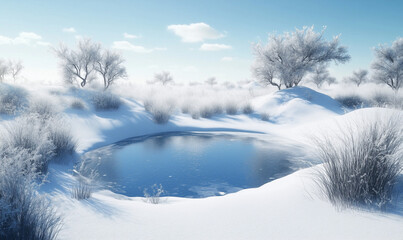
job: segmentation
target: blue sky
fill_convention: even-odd
[[[195,81],[203,81],[209,77],[215,76],[218,81],[237,81],[252,78],[249,67],[254,60],[250,44],[260,41],[266,42],[269,33],[281,33],[305,26],[314,26],[318,32],[323,26],[327,26],[325,35],[328,39],[341,33],[341,44],[347,46],[352,57],[351,61],[343,65],[331,66],[331,74],[340,79],[358,68],[368,68],[373,58],[372,48],[382,43],[389,44],[403,33],[402,1],[271,1],[216,0],[212,1],[157,1],[153,0],[145,1],[10,1],[2,1],[0,12],[0,58],[21,59],[25,66],[23,75],[31,80],[49,80],[60,79],[57,60],[49,46],[57,46],[60,41],[72,46],[78,37],[89,37],[107,47],[114,47],[124,55],[130,79],[134,81],[143,81],[153,79],[153,74],[162,70],[169,70],[178,82]]]

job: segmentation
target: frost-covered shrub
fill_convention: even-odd
[[[24,108],[26,107],[28,101],[27,100],[27,93],[24,89],[4,84],[0,84],[0,114],[5,114],[14,115],[16,114]]]
[[[200,119],[200,112],[196,111],[192,111],[191,113],[191,117],[194,119]]]
[[[237,114],[238,110],[237,104],[236,104],[232,102],[227,102],[225,106],[225,110],[227,114],[232,115],[233,115]]]
[[[173,106],[168,102],[164,103],[164,102],[148,100],[144,101],[144,106],[145,110],[149,112],[152,116],[154,122],[158,124],[164,124],[168,122],[173,111]]]
[[[49,119],[53,117],[57,114],[57,111],[55,105],[48,100],[46,99],[37,99],[35,100],[30,102],[28,112],[32,114],[36,114],[40,116],[43,119]]]
[[[30,153],[27,149],[11,149],[2,147],[0,162],[0,239],[32,239],[49,240],[56,239],[58,233],[60,229],[61,219],[55,212],[48,200],[38,194],[35,190],[37,186],[34,181],[37,175],[36,170],[27,168],[31,163],[34,154]],[[7,151],[6,155],[3,150]]]
[[[380,92],[376,92],[371,96],[370,100],[369,100],[371,105],[377,107],[387,107],[392,106],[393,108],[394,102],[393,96],[392,96],[389,94]]]
[[[269,121],[270,119],[270,114],[266,113],[261,113],[260,116],[261,120],[264,121]]]
[[[78,182],[73,188],[71,193],[72,197],[78,200],[83,200],[88,199],[91,197],[93,190],[92,185],[86,182],[87,181],[79,180]]]
[[[213,108],[208,106],[203,106],[202,108],[201,106],[199,113],[200,117],[205,118],[211,118],[214,114]]]
[[[62,155],[69,154],[73,154],[75,151],[77,146],[77,142],[76,141],[72,135],[68,126],[62,119],[58,118],[53,121],[53,122],[49,124],[48,131],[48,137],[54,146],[54,151],[55,157],[64,156]]]
[[[159,124],[163,124],[168,122],[171,114],[170,111],[164,111],[167,109],[153,109],[151,112],[154,121]]]
[[[108,92],[99,92],[95,94],[94,94],[92,98],[92,102],[96,110],[100,111],[111,110],[117,110],[122,104],[122,102],[119,97]]]
[[[89,199],[96,188],[96,181],[100,177],[97,167],[101,162],[92,163],[88,164],[87,159],[84,158],[75,166],[73,171],[76,179],[76,183],[72,186],[71,193],[71,197],[78,200],[82,200]]]
[[[5,126],[5,130],[2,134],[0,141],[2,145],[3,149],[2,153],[7,155],[9,151],[16,149],[28,151],[31,155],[30,162],[30,167],[35,168],[37,172],[45,173],[49,162],[54,156],[55,147],[49,138],[48,139],[47,125],[35,115],[25,115],[16,119]]]
[[[0,220],[0,239],[16,239],[51,240],[56,239],[61,225],[61,217],[57,214],[48,201],[31,190],[29,185],[25,186],[18,183],[12,183],[16,182],[15,177],[5,177],[3,180],[8,182],[5,188],[0,190],[1,194],[5,194],[0,199],[0,209],[2,217]]]
[[[253,108],[250,103],[245,103],[247,104],[243,105],[242,110],[243,113],[245,114],[249,114],[253,113]]]
[[[366,100],[359,96],[360,95],[353,94],[352,95],[348,95],[336,97],[335,100],[336,100],[341,103],[344,107],[354,109],[364,107],[366,104]]]
[[[223,109],[221,105],[216,103],[214,104],[213,104],[211,108],[212,108],[212,111],[214,115],[218,115],[223,113]]]
[[[161,184],[157,185],[158,184],[155,184],[151,186],[150,193],[146,187],[143,192],[147,202],[154,204],[159,204],[161,200],[161,195],[165,192]]]
[[[218,115],[226,112],[225,108],[226,102],[233,102],[237,107],[237,113],[242,112],[242,106],[247,105],[250,98],[262,95],[267,94],[267,89],[261,88],[240,88],[240,87],[229,89],[223,86],[216,86],[212,89],[210,86],[198,85],[180,86],[176,85],[175,87],[155,85],[149,85],[143,86],[137,85],[134,87],[126,90],[123,88],[117,88],[113,90],[119,94],[119,95],[135,99],[143,103],[150,102],[160,102],[164,104],[169,104],[173,112],[182,112],[183,114],[187,114],[196,119],[201,117],[203,111],[207,110],[208,111],[207,115],[212,116]],[[213,111],[213,115],[209,114]]]
[[[358,206],[363,204],[381,207],[390,202],[394,185],[402,169],[402,145],[403,139],[402,122],[398,115],[382,122],[379,118],[375,121],[365,122],[356,122],[344,129],[340,128],[336,136],[328,136],[323,139],[317,139],[315,143],[317,145],[319,158],[324,162],[323,169],[318,172],[318,182],[324,193],[330,200],[334,204],[338,206]]]
[[[85,104],[81,99],[76,98],[70,103],[70,107],[73,109],[82,110],[86,109],[86,105]]]
[[[58,233],[60,228],[61,218],[57,215],[47,199],[37,193],[37,182],[47,170],[48,164],[55,154],[55,146],[49,138],[48,129],[48,120],[45,120],[37,114],[27,114],[19,117],[4,126],[0,134],[0,239],[39,239],[43,240],[56,239]]]
[[[181,112],[185,114],[186,114],[190,113],[191,109],[191,108],[190,104],[183,104],[181,107]]]
[[[28,151],[31,155],[30,160],[30,167],[35,168],[37,172],[46,173],[49,162],[55,158],[67,154],[71,154],[75,152],[76,146],[76,142],[69,130],[68,126],[61,117],[54,117],[46,120],[37,114],[26,114],[17,118],[6,125],[0,136],[0,143],[3,148],[2,153],[7,155],[9,150],[19,149]]]

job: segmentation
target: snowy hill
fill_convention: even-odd
[[[296,121],[301,122],[312,120],[317,120],[326,116],[330,116],[344,113],[344,112],[340,103],[328,96],[306,87],[293,87],[295,88],[286,89],[278,91],[272,94],[259,97],[253,100],[253,107],[259,112],[266,113],[277,123],[291,123]]]

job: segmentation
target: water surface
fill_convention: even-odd
[[[227,194],[247,188],[258,187],[277,178],[284,176],[304,166],[301,162],[297,161],[298,156],[290,154],[290,146],[284,146],[278,143],[263,141],[256,138],[258,134],[198,133],[173,133],[167,134],[133,138],[92,151],[84,155],[84,165],[88,172],[95,169],[101,182],[112,191],[130,196],[144,196],[144,190],[155,184],[161,184],[165,192],[163,195],[195,198]]]

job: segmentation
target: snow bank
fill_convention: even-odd
[[[279,124],[301,123],[314,120],[316,121],[327,117],[345,113],[344,112],[341,105],[335,100],[328,96],[305,87],[293,87],[295,88],[286,89],[278,91],[272,94],[255,98],[252,102],[254,109],[261,113],[265,113],[269,114],[271,120]]]
[[[64,228],[59,236],[63,239],[210,239],[339,239],[401,239],[402,233],[402,217],[398,215],[385,215],[374,212],[366,212],[350,210],[338,211],[328,202],[319,197],[313,178],[316,169],[305,169],[267,184],[259,188],[246,190],[224,196],[199,199],[167,198],[162,204],[156,205],[146,203],[139,198],[127,198],[112,194],[106,191],[97,193],[88,201],[77,201],[62,196],[58,198],[60,209],[66,216]]]

